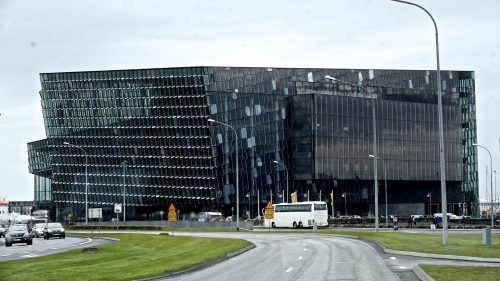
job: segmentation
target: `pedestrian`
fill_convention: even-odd
[[[462,222],[462,226],[465,230],[465,223],[466,221],[465,216],[462,215],[461,224]]]
[[[409,228],[411,228],[413,224],[413,220],[411,215],[409,215],[407,219],[408,227]]]
[[[393,228],[394,230],[398,230],[398,219],[396,215],[393,217]]]

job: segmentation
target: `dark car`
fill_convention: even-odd
[[[49,239],[52,237],[66,238],[65,237],[65,231],[63,227],[60,223],[47,223],[43,231],[43,232],[44,239]]]
[[[27,243],[27,245],[32,245],[32,234],[30,230],[26,224],[14,224],[9,227],[5,235],[5,243],[6,247],[12,246],[12,244],[17,243]]]
[[[6,230],[3,225],[0,225],[0,237],[4,237],[6,232]]]

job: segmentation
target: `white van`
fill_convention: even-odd
[[[211,221],[217,221],[222,220],[224,219],[221,212],[201,212],[198,217],[198,221],[202,222]]]

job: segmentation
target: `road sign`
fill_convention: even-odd
[[[274,219],[274,210],[271,202],[268,202],[267,206],[265,208],[265,219],[270,219],[268,220]]]
[[[115,204],[114,207],[114,212],[118,214],[118,213],[122,213],[122,204]]]
[[[168,213],[167,217],[168,221],[177,221],[177,218],[176,209],[173,203],[171,203],[168,209]]]
[[[99,219],[102,218],[102,208],[89,208],[89,218],[95,218]],[[121,212],[121,205],[120,207],[120,214]]]

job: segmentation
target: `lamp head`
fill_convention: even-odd
[[[64,145],[72,145],[68,142],[63,142]]]
[[[369,158],[375,158],[375,156],[373,155],[369,155]]]
[[[275,160],[274,159],[273,163],[279,164],[281,162],[279,162]]]
[[[210,118],[211,119],[206,120],[209,122],[215,122],[215,120]]]
[[[478,146],[478,144],[476,143],[471,144],[474,146]]]

